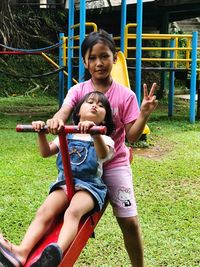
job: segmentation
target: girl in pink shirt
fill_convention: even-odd
[[[141,135],[148,119],[152,111],[156,108],[157,104],[156,96],[154,94],[157,85],[154,83],[149,93],[144,83],[144,96],[140,110],[135,93],[129,89],[113,81],[111,74],[112,67],[117,59],[115,44],[112,38],[107,32],[101,30],[98,32],[93,32],[88,35],[83,42],[81,47],[83,60],[86,71],[87,80],[72,87],[69,91],[60,110],[55,114],[53,118],[47,121],[50,132],[57,133],[62,127],[81,98],[90,91],[100,91],[106,95],[110,103],[112,109],[114,122],[116,129],[112,137],[115,142],[115,154],[112,160],[104,165],[103,179],[107,186],[108,190],[109,199],[118,222],[123,234],[126,249],[130,258],[132,266],[140,267],[144,266],[143,249],[137,214],[137,208],[133,188],[132,174],[129,159],[129,152],[125,144],[125,136],[130,143],[137,141]]]

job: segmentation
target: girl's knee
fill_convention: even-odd
[[[41,221],[48,221],[54,217],[55,215],[50,208],[49,208],[45,206],[42,206],[37,210],[35,218]]]
[[[82,211],[80,209],[73,207],[71,207],[69,206],[66,211],[64,217],[69,217],[79,220],[82,216]]]
[[[138,232],[140,228],[139,224],[138,219],[135,215],[134,217],[124,218],[117,218],[118,223],[123,232]]]

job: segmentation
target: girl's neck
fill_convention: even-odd
[[[93,80],[91,77],[91,79],[93,86],[94,90],[98,91],[102,93],[106,93],[110,87],[112,83],[113,80],[111,76],[109,77],[107,78],[109,79],[103,80]]]

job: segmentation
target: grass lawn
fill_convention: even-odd
[[[149,148],[135,148],[132,166],[134,177],[134,184],[145,250],[145,266],[150,267],[195,267],[200,266],[200,180],[200,122],[198,121],[194,124],[189,123],[188,102],[175,99],[175,113],[173,119],[167,118],[167,106],[165,101],[161,101],[156,111],[152,116],[148,124],[151,132],[148,138]],[[19,243],[35,212],[48,193],[49,185],[56,177],[55,157],[44,159],[39,156],[37,145],[37,135],[28,133],[15,133],[15,126],[19,123],[30,123],[33,119],[48,119],[58,108],[56,99],[45,97],[38,98],[22,97],[11,98],[0,98],[0,137],[1,143],[0,152],[0,231],[12,242]],[[130,265],[124,248],[122,236],[109,206],[95,231],[96,239],[90,239],[86,247],[83,251],[76,265],[78,267],[90,266],[94,267],[129,267]],[[49,135],[49,140],[54,137]]]

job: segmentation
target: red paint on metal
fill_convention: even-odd
[[[66,182],[67,189],[67,193],[69,200],[70,202],[73,196],[75,191],[74,190],[74,185],[73,181],[71,168],[70,159],[68,151],[68,143],[66,139],[66,134],[62,132],[62,133],[59,134],[60,148],[61,153],[62,157],[62,161],[63,165],[65,178]]]
[[[15,55],[28,55],[32,54],[41,55],[41,52],[31,52],[17,51],[0,51],[0,54],[4,54]]]

